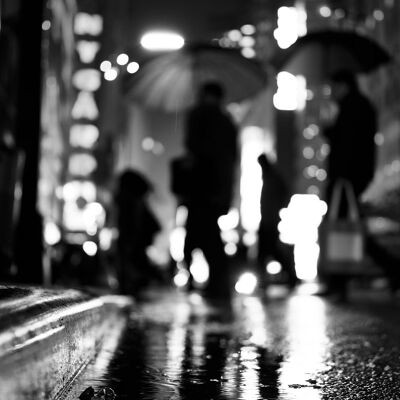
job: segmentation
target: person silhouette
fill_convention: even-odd
[[[280,220],[279,211],[288,205],[290,198],[290,194],[287,186],[283,178],[276,168],[268,158],[266,154],[261,154],[258,158],[258,162],[262,170],[262,179],[263,181],[260,200],[261,219],[259,224],[258,235],[258,244],[257,261],[259,280],[259,287],[264,290],[267,286],[266,273],[265,269],[268,259],[274,259],[280,263],[287,276],[287,283],[290,288],[294,288],[298,280],[295,273],[293,251],[279,241],[279,237],[278,224]]]
[[[225,254],[217,219],[228,212],[232,200],[236,161],[238,152],[237,143],[237,128],[228,114],[223,110],[224,88],[217,82],[206,82],[200,89],[197,103],[188,111],[185,129],[184,146],[192,166],[192,184],[183,201],[188,210],[186,225],[186,236],[184,248],[185,262],[189,266],[191,262],[192,253],[194,249],[201,249],[209,265],[210,274],[205,293],[212,297],[224,297],[229,296],[230,288],[228,276],[228,260]]]
[[[328,181],[325,196],[329,206],[334,186],[341,179],[348,181],[352,186],[358,205],[361,217],[365,217],[362,203],[360,201],[360,196],[372,180],[375,172],[375,135],[377,131],[377,114],[373,105],[367,97],[360,91],[356,77],[351,71],[341,70],[331,75],[331,94],[338,107],[336,116],[331,124],[324,126],[323,133],[328,141],[330,148],[327,164]],[[394,266],[399,262],[379,244],[375,240],[367,231],[366,238],[366,251],[377,264],[388,276],[392,284],[396,287],[400,284],[400,280]],[[321,274],[321,280],[326,282],[327,290],[318,294],[323,295],[337,295],[344,301],[347,297],[347,290],[348,276],[343,274],[327,275]],[[348,204],[342,200],[339,209],[339,217],[346,216]]]

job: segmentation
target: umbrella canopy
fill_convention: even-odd
[[[375,69],[381,65],[388,62],[391,58],[387,51],[376,42],[370,38],[359,34],[353,31],[325,30],[312,32],[300,38],[292,45],[287,49],[280,51],[275,58],[273,63],[278,69],[287,71],[295,75],[304,75],[309,81],[316,82],[325,81],[333,73],[339,70],[347,70],[357,73],[369,72]]]
[[[197,90],[201,84],[207,81],[217,81],[224,86],[226,94],[226,102],[236,102],[251,97],[265,87],[266,81],[266,74],[260,64],[241,55],[239,50],[206,44],[194,44],[183,47],[183,49],[158,56],[144,63],[142,67],[128,82],[127,93],[130,98],[148,107],[161,109],[168,112],[185,110],[195,102]]]

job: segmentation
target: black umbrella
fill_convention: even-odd
[[[309,81],[318,82],[324,81],[333,73],[339,70],[347,70],[357,73],[367,73],[390,61],[391,57],[385,49],[375,41],[367,36],[361,35],[353,31],[325,30],[312,32],[300,38],[292,45],[288,48],[279,52],[272,62],[277,69],[287,71],[295,75],[304,75]]]
[[[146,62],[135,75],[129,80],[127,92],[128,97],[147,107],[156,108],[166,111],[183,111],[194,103],[199,86],[206,81],[217,81],[224,86],[227,102],[241,101],[254,95],[264,88],[266,83],[266,75],[261,65],[255,61],[244,57],[239,50],[210,44],[189,44],[180,50],[169,52],[156,57]]]

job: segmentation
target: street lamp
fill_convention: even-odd
[[[183,47],[184,43],[184,38],[180,35],[176,33],[168,31],[151,31],[143,35],[140,41],[141,46],[147,50],[154,51],[160,51],[177,50]]]

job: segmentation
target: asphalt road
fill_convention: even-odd
[[[236,296],[230,304],[208,303],[197,295],[188,296],[174,291],[156,291],[150,298],[136,306],[132,312],[128,327],[121,337],[116,351],[110,352],[103,361],[88,369],[79,382],[80,390],[92,385],[97,390],[103,387],[112,387],[119,399],[140,400],[167,399],[182,400],[241,399],[250,400],[273,399],[337,400],[349,399],[400,400],[400,301],[384,294],[367,291],[354,294],[348,304],[336,304],[328,300],[302,293],[294,294],[276,293],[266,300],[256,296]]]

